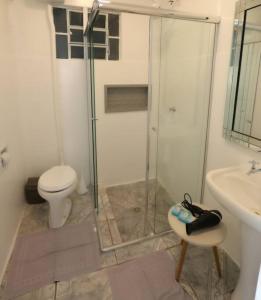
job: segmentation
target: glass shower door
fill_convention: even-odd
[[[150,157],[151,170],[150,177],[155,178],[154,191],[149,194],[154,196],[149,201],[154,209],[150,214],[154,219],[154,232],[159,233],[169,229],[167,218],[169,208],[176,203],[182,201],[185,193],[189,193],[194,202],[201,202],[202,196],[203,182],[209,106],[215,29],[215,24],[192,21],[163,18],[151,18],[151,61],[153,65],[151,72],[152,94],[152,102],[150,114],[150,138],[151,142]],[[153,159],[157,160],[153,167]]]

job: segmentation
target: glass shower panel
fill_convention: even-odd
[[[150,37],[149,78],[150,98],[148,110],[148,145],[147,158],[148,162],[147,177],[147,192],[148,202],[147,219],[146,221],[152,230],[155,231],[155,220],[156,210],[155,212],[156,205],[155,200],[157,185],[157,161],[158,139],[158,111],[160,95],[160,74],[161,52],[161,17],[150,17]],[[146,233],[150,233],[148,229]]]
[[[94,207],[98,210],[98,189],[97,160],[96,137],[96,122],[95,99],[95,84],[94,79],[95,81],[94,70],[94,61],[92,39],[93,31],[91,27],[87,34],[86,39],[87,47],[85,47],[86,51],[87,63],[87,82],[88,104],[89,138],[89,149],[90,155],[89,153],[90,161],[90,190],[92,201],[93,199]]]
[[[156,137],[151,139],[151,143],[155,142],[150,152],[156,152],[156,167],[154,172],[156,185],[154,197],[154,209],[154,228],[156,233],[162,232],[168,229],[167,214],[170,207],[174,204],[183,200],[184,193],[189,193],[195,203],[201,201],[203,181],[209,106],[214,43],[215,25],[207,23],[163,18],[153,18],[151,22],[151,41],[158,42],[160,48],[151,48],[151,59],[154,63],[154,71],[152,68],[151,82],[155,84],[158,80],[158,87],[152,87],[152,94],[151,119],[150,123],[151,137],[156,132]]]

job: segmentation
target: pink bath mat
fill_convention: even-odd
[[[164,250],[123,264],[107,270],[112,290],[113,300],[169,300],[191,300],[192,298],[186,294],[180,285],[175,281],[175,263]]]
[[[89,273],[94,272],[101,268],[100,254],[97,236],[93,220],[89,220],[77,225],[67,225],[59,229],[53,229],[43,232],[36,233],[19,237],[17,240],[11,261],[9,270],[7,276],[7,284],[5,294],[8,299],[21,295],[57,281],[61,281],[68,280],[83,273]]]

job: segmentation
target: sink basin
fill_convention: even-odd
[[[261,172],[248,175],[249,165],[245,166],[235,167],[210,171],[207,176],[207,183],[213,195],[218,201],[223,206],[242,221],[261,233]]]
[[[259,268],[261,261],[261,173],[248,174],[250,169],[249,165],[240,166],[210,171],[207,175],[207,184],[214,198],[227,210],[241,221],[241,259],[240,266],[241,270],[238,285],[232,295],[232,299],[237,300],[254,300],[258,277]]]

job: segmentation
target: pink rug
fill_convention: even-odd
[[[89,220],[77,225],[67,225],[60,229],[54,229],[43,232],[22,236],[17,239],[15,249],[10,263],[10,267],[7,276],[6,296],[10,298],[18,296],[52,283],[56,281],[61,281],[68,280],[75,276],[85,273],[89,273],[97,271],[101,266],[99,246],[96,232],[94,230],[94,225],[93,221]]]
[[[113,296],[113,300],[169,300],[191,300],[192,298],[186,294],[180,285],[175,281],[175,264],[174,262],[165,251],[160,251],[143,257],[130,262],[125,263],[119,266],[114,267],[108,270],[108,274],[111,286]]]

